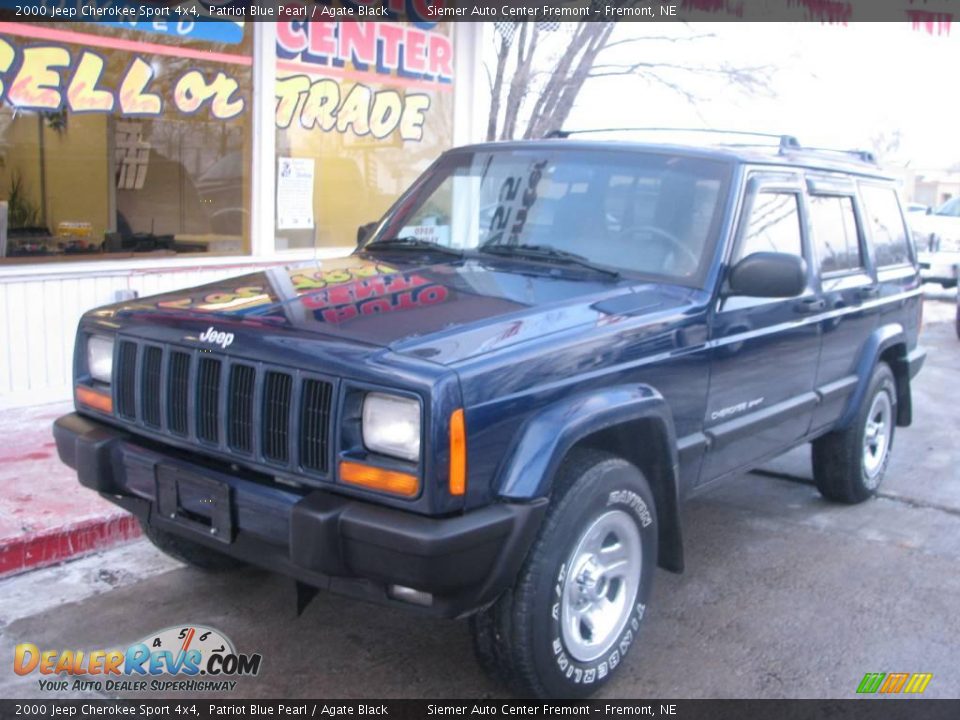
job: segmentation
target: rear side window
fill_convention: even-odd
[[[910,255],[906,228],[894,189],[868,185],[861,185],[861,194],[863,201],[866,222],[870,230],[870,238],[873,244],[877,265],[881,267],[910,263]]]
[[[755,198],[746,231],[736,261],[756,252],[772,252],[793,254],[802,257],[802,246],[797,197],[794,193],[770,192],[761,192]]]
[[[856,218],[852,198],[843,196],[812,195],[809,203],[811,227],[814,235],[813,239],[820,273],[825,274],[855,271],[863,268]]]

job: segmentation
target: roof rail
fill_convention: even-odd
[[[705,128],[636,127],[617,127],[615,128],[601,128],[577,130],[568,130],[556,129],[548,133],[546,137],[564,139],[576,134],[583,134],[613,132],[654,132],[697,133],[775,139],[780,154],[793,153],[828,154],[851,156],[862,162],[877,165],[876,156],[871,151],[804,147],[794,135]],[[758,143],[722,143],[731,147],[772,147]]]
[[[780,149],[800,149],[800,144],[796,137],[792,135],[705,128],[640,127],[617,127],[615,128],[601,128],[577,130],[570,130],[556,129],[549,132],[545,137],[565,139],[574,134],[583,134],[609,132],[660,132],[716,134],[777,139]]]
[[[825,148],[801,147],[800,151],[813,154],[817,153],[828,154],[840,154],[854,157],[865,163],[877,165],[878,163],[876,156],[872,151],[857,149],[853,149],[847,150],[843,149]]]

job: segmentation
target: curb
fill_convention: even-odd
[[[133,540],[142,534],[135,516],[124,514],[97,518],[58,528],[53,528],[36,534],[26,533],[19,537],[0,540],[0,579],[72,559]]]

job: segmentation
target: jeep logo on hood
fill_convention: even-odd
[[[212,326],[211,326],[200,335],[198,339],[203,342],[219,345],[224,350],[234,342],[234,334],[218,331]]]

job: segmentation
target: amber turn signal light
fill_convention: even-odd
[[[454,496],[464,496],[466,489],[466,439],[464,413],[463,408],[455,410],[451,415],[450,422],[450,440],[449,493]]]
[[[342,482],[406,497],[412,497],[416,495],[419,489],[418,478],[414,475],[388,470],[350,461],[341,461],[339,465],[339,477]]]
[[[79,386],[75,388],[75,393],[77,402],[107,414],[112,414],[113,410],[112,403],[112,397],[108,394],[103,393],[88,387]]]

